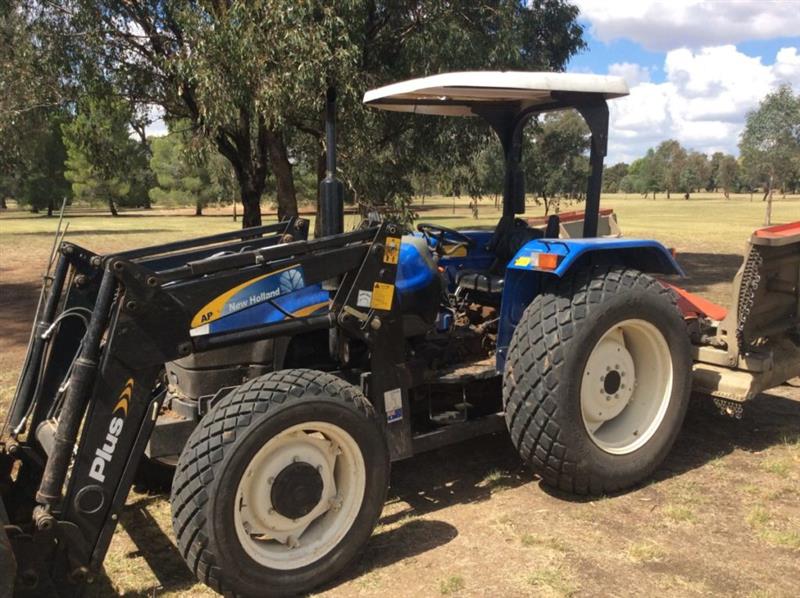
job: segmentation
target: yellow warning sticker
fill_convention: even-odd
[[[529,266],[531,262],[531,258],[527,256],[522,256],[518,258],[517,258],[514,263],[515,266]]]
[[[397,237],[387,237],[383,261],[388,264],[397,264],[399,260],[399,254],[401,242],[401,239]]]
[[[371,308],[382,310],[390,310],[392,306],[393,295],[394,289],[394,285],[380,282],[374,282],[371,303]]]

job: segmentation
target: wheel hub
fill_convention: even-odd
[[[329,422],[309,421],[292,427],[272,437],[253,457],[241,477],[234,507],[234,521],[239,539],[246,552],[258,562],[273,568],[289,570],[305,566],[333,548],[341,539],[356,519],[364,493],[366,470],[357,443],[345,430]]]
[[[656,431],[663,418],[670,400],[672,384],[672,368],[669,347],[663,335],[652,323],[637,318],[620,322],[609,329],[600,339],[590,353],[582,376],[580,390],[580,406],[584,426],[592,441],[603,450],[612,454],[627,454],[644,445]]]
[[[581,391],[581,397],[584,416],[587,421],[598,426],[618,416],[625,408],[632,398],[636,374],[633,360],[625,345],[621,332],[611,332],[595,348],[590,356],[585,369]]]
[[[323,490],[323,480],[317,468],[306,462],[293,462],[285,468],[276,476],[270,492],[270,497],[273,507],[278,514],[290,519],[298,519],[308,514],[319,504]]]

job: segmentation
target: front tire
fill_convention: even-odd
[[[370,404],[358,389],[329,373],[299,369],[271,373],[246,383],[216,404],[193,432],[179,460],[171,497],[173,525],[181,554],[198,579],[220,593],[247,596],[302,594],[337,577],[355,557],[369,538],[382,509],[388,487],[389,459],[385,439]]]
[[[511,339],[504,375],[503,392],[506,420],[513,441],[521,456],[547,484],[575,494],[600,494],[622,490],[649,476],[668,454],[682,425],[691,392],[691,352],[686,328],[669,291],[652,278],[640,272],[619,267],[595,267],[552,282],[529,304]]]

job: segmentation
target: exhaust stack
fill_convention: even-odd
[[[325,237],[343,232],[343,185],[336,177],[336,148],[335,129],[336,91],[335,87],[329,87],[326,96],[326,114],[325,118],[326,138],[326,176],[320,186],[320,212],[318,216],[321,220],[320,229],[321,235]]]

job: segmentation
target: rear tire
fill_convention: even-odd
[[[197,578],[218,592],[243,596],[292,595],[306,592],[337,577],[358,554],[370,536],[384,504],[389,478],[389,459],[385,439],[372,408],[359,389],[328,373],[298,369],[273,372],[244,384],[215,405],[194,430],[178,462],[171,498],[173,525],[180,552]]]
[[[594,267],[551,282],[528,306],[513,334],[504,373],[503,393],[506,421],[512,440],[524,461],[549,485],[576,494],[599,494],[622,490],[649,476],[668,454],[682,425],[691,392],[691,353],[686,327],[669,291],[652,278],[640,272],[619,267]]]

